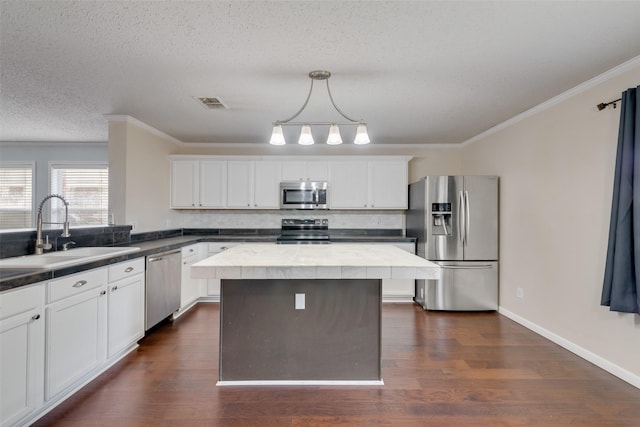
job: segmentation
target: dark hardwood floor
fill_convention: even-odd
[[[37,426],[306,426],[634,426],[640,426],[640,390],[613,376],[497,313],[443,313],[427,312],[412,304],[384,304],[382,349],[384,386],[364,387],[217,387],[219,304],[200,304],[175,322],[164,324],[142,340],[138,349],[37,422]]]

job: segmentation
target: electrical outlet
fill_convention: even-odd
[[[135,221],[129,221],[128,224],[129,225],[132,227],[132,231],[136,230],[137,226],[137,222]]]
[[[520,288],[520,287],[516,289],[516,296],[521,299],[525,298],[524,297],[524,293],[523,288]]]
[[[305,294],[303,293],[296,293],[295,296],[295,309],[298,310],[304,310],[305,308]]]

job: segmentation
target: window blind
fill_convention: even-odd
[[[22,165],[8,166],[2,165],[0,168],[0,229],[5,229],[28,228],[33,227],[33,165]]]
[[[68,208],[69,220],[70,225],[106,225],[108,221],[108,168],[105,164],[88,167],[84,165],[80,166],[56,165],[51,165],[51,192],[63,196],[69,204]],[[63,203],[58,199],[51,199],[51,221],[60,223],[64,222],[65,209]]]

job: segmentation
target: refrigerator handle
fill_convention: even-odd
[[[464,195],[465,193],[465,204],[464,202],[465,208],[465,244],[467,243],[469,234],[470,232],[470,213],[469,198],[468,191],[465,190]]]
[[[464,201],[463,192],[460,190],[459,195],[457,216],[458,224],[458,238],[460,242],[464,243]]]

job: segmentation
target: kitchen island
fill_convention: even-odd
[[[320,384],[382,384],[380,344],[381,336],[381,279],[438,279],[441,271],[437,265],[397,248],[384,245],[359,244],[323,245],[281,245],[264,243],[240,245],[192,265],[192,278],[221,278],[220,360],[219,385]]]

